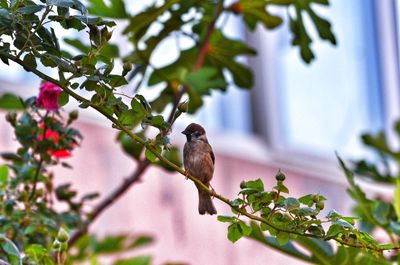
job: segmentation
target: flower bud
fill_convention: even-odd
[[[79,114],[77,110],[75,110],[69,113],[68,124],[70,124],[78,118],[78,114]]]
[[[240,188],[242,189],[246,188],[245,184],[247,183],[244,181],[243,180],[240,184]]]
[[[286,177],[285,176],[280,170],[279,170],[275,177],[277,181],[284,181]]]
[[[186,101],[181,103],[178,105],[178,110],[183,113],[186,113],[188,110],[188,102]]]
[[[66,242],[61,242],[60,251],[65,252],[63,251],[67,251],[68,247],[68,243]]]
[[[316,204],[316,208],[319,210],[323,210],[325,205],[323,201],[320,201]]]
[[[60,228],[57,235],[57,240],[63,243],[67,242],[69,238],[69,234],[64,230],[66,229]]]
[[[53,243],[53,246],[52,246],[55,251],[59,251],[61,247],[61,243],[57,240],[56,239]]]
[[[6,116],[6,120],[14,127],[16,126],[16,120],[17,114],[14,112],[9,112]]]
[[[109,40],[111,39],[113,32],[111,31],[107,31],[106,35],[106,39]]]
[[[112,35],[113,32],[108,31],[107,27],[105,27],[101,29],[101,33],[102,37],[103,38],[107,41],[109,41],[111,39]]]
[[[244,8],[242,4],[238,2],[234,3],[230,6],[230,8],[229,9],[235,14],[237,15],[243,13]]]
[[[132,64],[128,62],[127,62],[123,64],[123,71],[122,75],[125,76],[128,72],[132,70]]]

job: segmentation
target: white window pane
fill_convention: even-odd
[[[331,7],[319,10],[319,13],[327,15],[332,23],[334,31],[338,40],[338,46],[334,48],[318,40],[313,43],[313,48],[318,58],[310,65],[305,65],[299,58],[298,50],[290,46],[288,41],[283,35],[281,45],[278,51],[279,77],[279,104],[282,117],[281,133],[285,144],[293,148],[315,153],[327,154],[337,150],[344,154],[355,155],[360,152],[361,145],[359,139],[360,134],[381,126],[383,117],[379,87],[374,30],[374,18],[372,1],[357,0],[351,1],[332,1]],[[318,39],[314,31],[312,35],[314,40]],[[307,28],[312,29],[311,23]]]

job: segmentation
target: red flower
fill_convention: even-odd
[[[59,134],[56,132],[48,128],[46,128],[46,130],[44,124],[40,124],[38,128],[45,129],[45,132],[45,133],[39,135],[39,140],[47,139],[48,140],[52,140],[56,145],[59,141]],[[66,149],[58,149],[56,150],[50,150],[49,149],[48,154],[58,159],[61,158],[66,158],[71,156],[71,154],[70,150]]]
[[[66,158],[71,157],[71,152],[69,150],[65,149],[61,149],[57,150],[49,150],[48,154],[58,159],[62,158]]]
[[[45,81],[40,87],[40,90],[39,95],[36,101],[36,105],[39,107],[43,108],[50,111],[54,111],[59,109],[58,100],[59,94],[63,91],[60,87],[53,83]]]

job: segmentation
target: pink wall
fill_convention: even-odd
[[[140,254],[150,254],[154,255],[153,264],[161,264],[167,261],[180,261],[195,265],[211,264],[216,265],[269,264],[304,264],[244,238],[233,244],[227,239],[226,224],[218,222],[215,216],[200,216],[197,211],[197,192],[193,184],[180,175],[168,173],[160,169],[150,168],[143,177],[142,181],[134,186],[96,221],[90,230],[102,235],[109,233],[127,232],[135,234],[148,234],[156,236],[156,243],[141,250]],[[56,168],[57,183],[70,182],[81,192],[99,191],[104,195],[108,194],[128,176],[135,168],[135,163],[122,153],[119,146],[115,141],[115,131],[103,127],[80,122],[79,129],[85,138],[81,147],[73,152],[73,158],[66,161],[74,166],[74,170]],[[240,182],[244,179],[262,178],[266,186],[270,187],[275,184],[274,175],[277,169],[270,165],[247,161],[219,154],[216,149],[216,170],[212,185],[220,194],[232,198],[237,194]],[[313,178],[283,169],[287,176],[287,186],[292,190],[294,196],[320,192],[328,198],[336,198],[327,202],[326,209],[348,210],[348,197],[345,193],[345,186],[331,183],[320,178]],[[13,150],[13,134],[0,114],[0,151]],[[230,208],[217,200],[213,200],[220,215],[229,214]]]

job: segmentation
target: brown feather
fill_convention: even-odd
[[[184,147],[184,165],[185,169],[189,174],[194,176],[199,179],[202,183],[208,187],[213,176],[215,159],[214,154],[205,134],[205,130],[200,125],[192,123],[181,133],[186,135],[188,139]],[[211,215],[217,213],[210,196],[200,185],[196,185],[199,195],[199,213],[203,214],[207,213]]]

